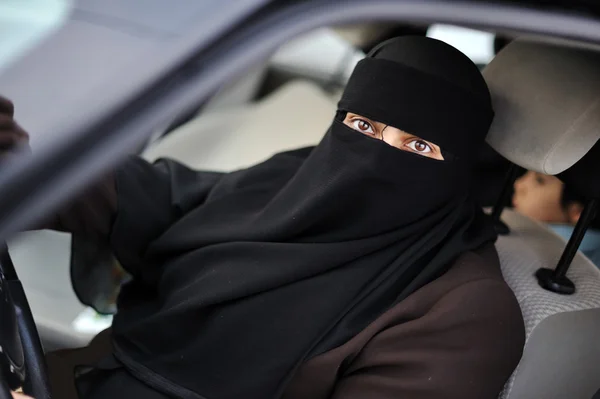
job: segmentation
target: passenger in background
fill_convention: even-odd
[[[568,241],[578,220],[584,208],[585,199],[579,195],[570,187],[566,185],[557,177],[536,172],[529,171],[515,181],[512,202],[514,209],[520,213],[532,219],[548,223],[550,227],[566,241]],[[600,221],[597,216],[588,229],[579,249],[596,265],[600,267]]]

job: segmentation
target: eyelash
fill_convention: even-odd
[[[421,154],[428,154],[433,152],[433,147],[425,141],[421,139],[412,139],[409,143],[403,144],[407,147],[412,151]],[[351,120],[351,121],[355,130],[364,133],[371,135],[375,135],[374,129],[371,123],[363,119],[359,118],[355,118]],[[416,143],[423,143],[426,147],[425,151],[420,151],[415,147]],[[358,126],[359,123],[363,123],[367,125],[370,131],[365,130],[361,130]]]

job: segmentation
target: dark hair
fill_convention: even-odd
[[[562,209],[566,210],[568,206],[575,203],[580,205],[585,206],[587,202],[586,196],[580,195],[577,191],[570,187],[566,184],[563,184],[563,187],[560,200]],[[600,212],[598,212],[592,221],[589,227],[596,229],[600,229]]]
[[[577,203],[583,206],[586,202],[586,198],[578,193],[567,185],[566,183],[563,183],[561,198],[561,205],[563,209],[566,209],[569,205],[573,203]]]

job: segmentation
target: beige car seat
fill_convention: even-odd
[[[518,299],[525,321],[527,337],[522,359],[506,386],[501,397],[509,399],[591,399],[600,386],[600,271],[582,253],[577,253],[566,275],[575,284],[576,290],[573,295],[561,295],[542,288],[535,275],[539,268],[554,269],[565,247],[564,241],[546,226],[511,211],[505,211],[502,218],[510,229],[510,234],[499,237],[496,246],[499,253],[503,275]],[[570,167],[585,155],[600,137],[600,54],[586,49],[578,49],[520,40],[508,45],[483,71],[491,91],[496,115],[487,140],[500,154],[524,168],[548,174],[557,174]]]
[[[334,118],[337,101],[311,82],[297,80],[289,82],[261,101],[234,108],[214,110],[208,113],[204,113],[177,129],[145,151],[144,157],[149,160],[165,157],[173,158],[194,168],[227,171],[250,166],[268,158],[278,152],[317,144],[323,136]]]

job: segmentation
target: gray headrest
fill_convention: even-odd
[[[491,92],[495,116],[487,138],[488,143],[505,158],[527,169],[553,175],[562,172],[583,157],[600,137],[600,53],[592,50],[531,41],[517,40],[508,45],[492,60],[483,73]]]

